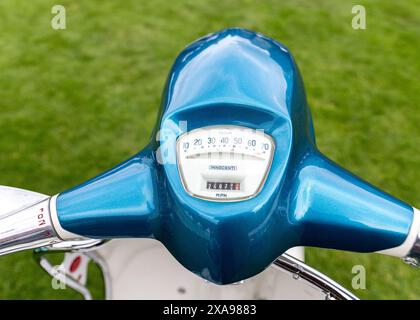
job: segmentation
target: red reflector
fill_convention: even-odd
[[[80,265],[81,261],[81,257],[79,256],[75,258],[72,262],[70,266],[70,272],[72,272],[72,273],[76,271]]]

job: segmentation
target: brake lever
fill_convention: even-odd
[[[110,240],[96,239],[85,239],[81,240],[76,240],[64,241],[56,243],[53,243],[47,246],[42,247],[35,250],[38,251],[44,252],[47,251],[74,251],[79,250],[84,252],[94,250],[108,242]]]

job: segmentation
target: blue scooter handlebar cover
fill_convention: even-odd
[[[272,261],[289,248],[300,245],[339,249],[362,252],[371,252],[399,246],[407,237],[413,217],[413,209],[408,205],[379,190],[346,171],[323,156],[316,148],[312,121],[299,71],[288,49],[274,40],[253,32],[241,29],[227,29],[200,39],[185,49],[176,60],[169,75],[162,99],[161,112],[150,143],[142,152],[111,170],[79,186],[59,195],[57,199],[57,211],[60,223],[64,229],[73,233],[93,238],[152,237],[161,241],[181,264],[193,272],[215,283],[226,284],[249,278],[265,269]],[[253,198],[235,202],[214,202],[192,197],[183,187],[178,169],[176,155],[176,139],[185,132],[212,125],[233,125],[262,130],[273,138],[276,146],[270,170],[262,190]]]
[[[151,237],[159,224],[159,201],[157,172],[153,154],[150,150],[146,150],[107,172],[75,188],[60,194],[57,199],[57,210],[61,225],[67,230],[76,234],[91,238]]]

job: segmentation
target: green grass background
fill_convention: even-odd
[[[313,114],[319,148],[335,161],[374,184],[419,208],[420,164],[419,142],[420,104],[419,85],[420,63],[420,1],[313,1],[309,0],[289,1],[199,1],[195,0],[103,1],[59,1],[67,10],[67,30],[51,29],[51,8],[58,1],[42,0],[0,0],[0,184],[25,188],[54,195],[107,169],[141,149],[147,142],[156,118],[162,89],[171,63],[184,46],[201,36],[226,27],[237,26],[256,30],[285,43],[293,52],[302,72]],[[357,254],[311,248],[307,250],[307,262],[351,290],[352,265],[365,265],[367,276],[367,290],[354,290],[359,297],[368,299],[419,298],[420,272],[395,259],[374,254]],[[0,258],[0,299],[45,299],[80,298],[69,290],[51,290],[49,277],[34,263],[30,251]],[[367,30],[356,31],[351,28],[351,9],[354,4],[364,4],[367,11]],[[99,272],[91,281],[98,286]]]

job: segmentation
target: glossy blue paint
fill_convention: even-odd
[[[312,121],[299,71],[288,49],[274,40],[253,32],[241,29],[227,29],[200,39],[185,49],[176,60],[169,75],[162,99],[161,112],[150,143],[141,153],[106,173],[58,196],[57,207],[60,222],[65,230],[93,238],[136,237],[153,237],[161,241],[180,263],[193,272],[215,283],[226,284],[250,277],[262,271],[279,255],[293,246],[301,245],[369,252],[399,246],[405,239],[412,221],[413,208],[352,175],[320,154],[316,147]],[[263,130],[274,138],[276,146],[272,165],[263,189],[255,198],[237,202],[212,202],[192,197],[183,189],[177,168],[175,152],[176,140],[179,135],[189,130],[216,124],[223,125],[237,125]]]
[[[96,238],[141,237],[153,237],[154,230],[159,222],[159,209],[156,165],[152,150],[146,148],[142,152],[103,174],[59,195],[57,203],[57,208],[60,220],[65,229],[77,231],[76,233],[89,237]]]

